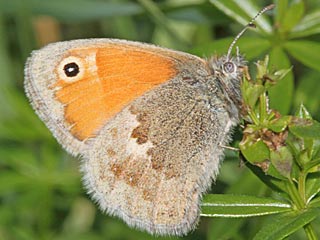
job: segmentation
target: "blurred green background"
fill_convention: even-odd
[[[33,49],[37,49],[50,42],[73,39],[98,37],[127,39],[152,43],[206,57],[216,53],[225,53],[230,43],[235,36],[258,10],[274,1],[253,1],[249,0],[237,1],[172,0],[152,1],[147,0],[131,1],[83,0],[0,0],[0,204],[0,239],[154,239],[150,235],[131,229],[119,220],[102,214],[86,194],[82,186],[79,171],[79,159],[72,158],[59,146],[28,104],[23,88],[23,70],[26,59]],[[293,70],[282,83],[270,92],[270,105],[284,114],[292,114],[302,102],[316,119],[320,119],[319,103],[320,99],[320,43],[320,0],[276,0],[277,8],[257,21],[257,29],[248,31],[238,44],[240,52],[244,53],[252,66],[257,59],[261,59],[268,53],[271,58],[271,68],[293,67]],[[273,220],[271,216],[247,219],[210,219],[202,218],[197,230],[185,237],[185,239],[251,239],[264,222]],[[239,166],[239,160],[234,152],[227,152],[227,157],[221,169],[221,173],[212,190],[215,193],[239,193],[264,196],[273,195],[247,168]],[[292,239],[304,239],[303,232],[297,232]],[[235,141],[240,139],[236,133]]]

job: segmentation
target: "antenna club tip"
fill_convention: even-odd
[[[243,29],[234,39],[230,45],[227,54],[227,61],[229,61],[232,49],[236,42],[249,27],[255,28],[256,26],[253,22],[261,15],[267,11],[273,9],[275,6],[275,4],[270,4],[259,11],[251,20]]]
[[[266,10],[270,10],[274,8],[275,8],[276,5],[275,4],[271,4],[267,6],[266,5]]]

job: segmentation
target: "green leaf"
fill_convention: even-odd
[[[318,9],[313,12],[305,16],[304,17],[300,22],[299,24],[294,27],[290,34],[290,38],[304,37],[320,33],[320,10]]]
[[[290,132],[291,132],[298,137],[303,138],[309,138],[316,139],[320,139],[320,123],[316,121],[312,120],[304,119],[297,118],[299,119],[295,119],[290,125],[289,123],[289,128]]]
[[[250,107],[251,109],[255,109],[255,106],[261,94],[265,91],[265,87],[260,84],[251,83],[251,82],[244,80],[241,86],[242,95],[244,103]]]
[[[310,202],[309,206],[313,208],[320,208],[320,197],[318,197],[314,199]]]
[[[210,222],[207,229],[208,235],[208,237],[206,237],[206,240],[228,239],[237,239],[237,236],[239,236],[239,232],[241,232],[241,230],[247,219],[243,218],[233,218],[235,219],[227,218],[216,218],[211,221]]]
[[[307,66],[318,71],[320,71],[320,63],[319,65],[320,59],[320,54],[319,56],[320,48],[320,43],[311,41],[289,41],[284,44],[287,51],[295,58],[300,61]]]
[[[182,35],[180,35],[181,29],[184,33],[183,29],[173,21],[170,21],[160,8],[158,4],[152,1],[148,0],[137,0],[138,3],[145,9],[148,14],[150,18],[156,25],[154,36],[155,40],[157,39],[161,41],[153,41],[156,43],[160,43],[160,45],[165,45],[169,46],[173,43],[172,47],[177,48],[179,45],[182,49],[186,47],[189,39],[183,39]]]
[[[266,51],[270,46],[270,42],[267,40],[263,38],[253,37],[245,37],[243,36],[237,41],[236,46],[238,46],[240,50],[240,53],[243,53],[248,60],[252,59],[259,56]],[[190,52],[192,53],[201,56],[205,53],[209,53],[210,55],[215,54],[224,55],[222,54],[227,54],[228,49],[231,43],[234,39],[235,38],[223,38],[225,39],[215,40],[208,44],[204,44],[199,47],[195,48]]]
[[[124,2],[125,3],[117,2],[89,1],[81,0],[67,0],[69,1],[61,0],[50,1],[36,0],[29,0],[26,6],[34,13],[46,15],[53,16],[63,21],[68,21],[91,20],[100,19],[103,17],[115,17],[140,14],[144,12],[144,9],[136,3]],[[21,0],[12,0],[10,1],[2,1],[1,5],[2,9],[4,9],[13,13],[18,9],[21,4]]]
[[[241,169],[244,170],[239,173],[239,177],[231,182],[230,181],[228,182],[224,181],[225,183],[229,183],[229,184],[228,188],[224,191],[225,194],[246,195],[258,195],[262,193],[268,192],[268,188],[261,182],[257,180],[255,175],[250,171],[246,171],[246,169]],[[225,164],[224,162],[221,173],[223,173],[223,169]],[[234,169],[240,170],[238,166]],[[220,180],[221,179],[220,177],[222,174],[218,176]],[[248,164],[248,165],[252,166],[256,167],[253,165]]]
[[[320,140],[314,140],[313,138],[312,143],[310,154],[311,158],[312,156],[312,161],[317,160],[315,159],[320,159]]]
[[[308,178],[306,180],[306,196],[307,202],[310,202],[312,198],[320,192],[320,173],[318,172],[314,173],[312,173],[308,174]]]
[[[201,204],[202,212],[201,216],[212,217],[248,217],[266,215],[289,211],[291,208],[290,204],[286,203],[286,202],[269,198],[261,198],[253,196],[238,195],[226,194],[207,194],[203,199]]]
[[[311,115],[302,103],[299,107],[295,114],[295,116],[299,117],[300,118],[312,120],[312,116]]]
[[[262,8],[257,6],[256,1],[240,1],[230,0],[226,1],[222,0],[210,0],[210,2],[222,11],[227,15],[243,25],[247,25],[252,18],[261,10],[261,9]],[[255,24],[265,32],[271,32],[272,30],[271,24],[268,22],[264,16],[260,16],[260,17],[256,19]]]
[[[269,149],[266,145],[261,139],[257,140],[256,139],[252,139],[249,135],[246,139],[239,144],[239,149],[240,147],[241,152],[248,161],[253,164],[261,163],[269,159],[270,158],[270,154]]]
[[[313,159],[309,162],[304,165],[304,167],[305,171],[310,172],[317,172],[319,171],[318,167],[320,166],[320,158],[316,158],[318,159]]]
[[[256,75],[256,80],[258,84],[263,85],[264,81],[263,80],[264,77],[269,71],[268,67],[269,63],[270,60],[269,55],[266,55],[263,60],[258,60],[256,66],[257,70]]]
[[[291,119],[291,116],[282,116],[279,118],[277,118],[273,120],[268,124],[268,128],[273,131],[278,133],[284,131]]]
[[[282,114],[285,115],[289,112],[292,100],[294,80],[292,71],[289,71],[284,78],[278,81],[276,85],[269,89],[268,93],[270,101],[270,108],[278,111]],[[270,56],[270,66],[274,66],[274,68],[279,69],[290,69],[290,62],[285,52],[280,47],[276,47],[271,50]]]
[[[290,176],[292,168],[293,161],[293,157],[290,151],[287,146],[283,146],[278,148],[275,150],[270,151],[270,159],[272,163],[272,164],[281,175],[287,177],[285,178],[290,178]]]
[[[267,174],[259,167],[255,165],[250,164],[246,164],[246,165],[262,182],[274,191],[279,193],[285,198],[289,198],[286,192],[287,191],[284,180],[286,179],[278,173],[276,171],[272,165],[269,165],[269,167],[267,170]]]
[[[295,91],[294,105],[294,109],[296,109],[300,107],[300,106],[302,102],[304,106],[306,106],[311,115],[317,119],[320,119],[319,103],[320,101],[320,94],[314,94],[316,89],[319,87],[319,80],[320,80],[318,71],[305,71],[303,75],[301,76],[300,76],[298,84]]]
[[[287,180],[287,178],[281,173],[279,171],[276,167],[275,165],[271,164],[270,163],[269,167],[266,172],[269,175],[267,176],[271,176],[277,179],[283,180],[282,181],[283,184],[284,180]]]
[[[303,15],[304,11],[304,2],[302,1],[297,1],[299,2],[295,2],[286,10],[285,15],[283,19],[281,27],[280,26],[281,31],[288,32],[300,21]]]
[[[304,226],[309,223],[313,220],[319,215],[319,211],[315,209],[307,211],[296,214],[289,213],[280,215],[273,218],[271,222],[263,227],[257,234],[254,238],[254,240],[281,240],[285,238],[300,229]]]
[[[276,25],[282,25],[282,22],[285,16],[286,12],[288,8],[288,0],[277,0],[275,1],[276,7],[276,12],[275,17],[276,21]]]

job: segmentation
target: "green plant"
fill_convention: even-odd
[[[203,215],[208,216],[233,217],[244,217],[274,214],[271,222],[263,224],[254,239],[282,239],[289,236],[299,229],[303,228],[308,239],[317,239],[314,228],[311,223],[319,214],[318,195],[320,190],[319,167],[319,140],[320,134],[319,123],[313,119],[304,106],[300,105],[295,115],[291,116],[287,115],[282,116],[280,112],[285,114],[289,112],[293,92],[294,76],[292,71],[286,70],[275,72],[268,69],[279,68],[290,68],[290,56],[319,72],[319,65],[314,63],[319,62],[318,50],[320,46],[318,42],[310,40],[296,40],[318,34],[319,28],[319,10],[305,15],[306,3],[301,1],[292,2],[286,1],[275,1],[276,5],[274,28],[264,19],[256,21],[259,28],[260,37],[243,37],[238,44],[241,50],[252,58],[260,55],[266,51],[270,52],[270,61],[268,57],[262,62],[257,62],[256,80],[244,79],[242,86],[242,92],[244,100],[244,121],[243,138],[239,145],[241,154],[245,159],[245,163],[259,179],[277,194],[270,198],[264,198],[231,194],[215,195],[207,195],[203,202]],[[238,4],[234,1],[210,1],[217,7],[231,17],[242,24],[246,23],[248,9],[257,8],[255,4],[251,2],[247,5]],[[212,48],[218,49],[231,39],[223,39],[212,43]]]
[[[39,36],[54,32],[56,26],[57,32],[50,41],[95,37],[110,37],[149,42],[179,50],[195,53],[200,56],[210,56],[214,54],[224,54],[234,37],[257,11],[273,1],[277,6],[275,11],[268,14],[275,16],[273,22],[266,14],[256,22],[257,29],[248,31],[237,44],[240,50],[251,63],[269,53],[270,58],[269,69],[292,69],[277,85],[272,87],[268,93],[270,98],[270,109],[277,109],[284,117],[299,108],[302,101],[313,117],[319,120],[320,116],[319,108],[320,94],[317,94],[319,83],[320,4],[318,0],[233,1],[205,1],[201,0],[185,1],[126,1],[58,0],[53,1],[33,0],[0,1],[0,101],[0,147],[0,239],[153,239],[148,235],[130,229],[118,220],[101,214],[82,190],[77,160],[67,155],[57,144],[29,106],[23,91],[23,68],[26,58],[32,50],[41,47],[44,42]],[[216,184],[212,188],[213,193],[248,195],[272,199],[270,204],[290,197],[278,189],[273,191],[246,168],[238,168],[239,157],[233,152],[228,151]],[[250,239],[269,222],[272,222],[275,214],[252,218],[202,218],[198,230],[184,238],[186,239]],[[285,201],[278,207],[272,212],[292,211],[292,204]],[[307,184],[317,183],[316,173],[309,173]],[[296,239],[306,239],[303,231],[297,231],[292,237]],[[40,30],[36,25],[46,21],[50,23]],[[235,142],[240,141],[239,133],[235,133]],[[261,171],[257,166],[253,166],[256,173]],[[319,224],[319,217],[312,221]],[[308,211],[305,219],[311,219]],[[314,229],[318,235],[320,230]]]
[[[241,152],[245,159],[247,166],[269,187],[278,194],[278,199],[238,195],[207,195],[204,199],[202,208],[204,216],[237,217],[247,217],[276,214],[272,222],[263,226],[254,239],[283,239],[303,227],[308,239],[317,239],[316,235],[311,223],[320,214],[319,207],[320,177],[319,173],[320,165],[320,123],[312,119],[310,115],[302,104],[295,116],[283,116],[278,112],[268,108],[268,102],[267,91],[274,85],[281,81],[290,70],[272,72],[268,70],[269,57],[257,63],[257,74],[255,80],[245,77],[242,84],[244,129],[243,130],[243,138],[239,145]]]

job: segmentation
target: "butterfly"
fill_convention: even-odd
[[[129,225],[153,234],[164,235],[183,235],[194,229],[199,219],[201,198],[217,175],[223,155],[223,145],[227,145],[231,137],[231,130],[239,121],[241,98],[240,84],[246,63],[241,55],[232,56],[231,51],[236,41],[242,34],[246,28],[235,39],[226,55],[203,59],[193,55],[144,43],[114,39],[92,39],[76,40],[54,43],[32,53],[27,61],[25,69],[25,91],[35,111],[51,131],[59,143],[71,154],[82,158],[81,167],[85,188],[103,211],[121,218]],[[247,26],[252,26],[254,19],[272,7],[268,6],[260,11]]]

